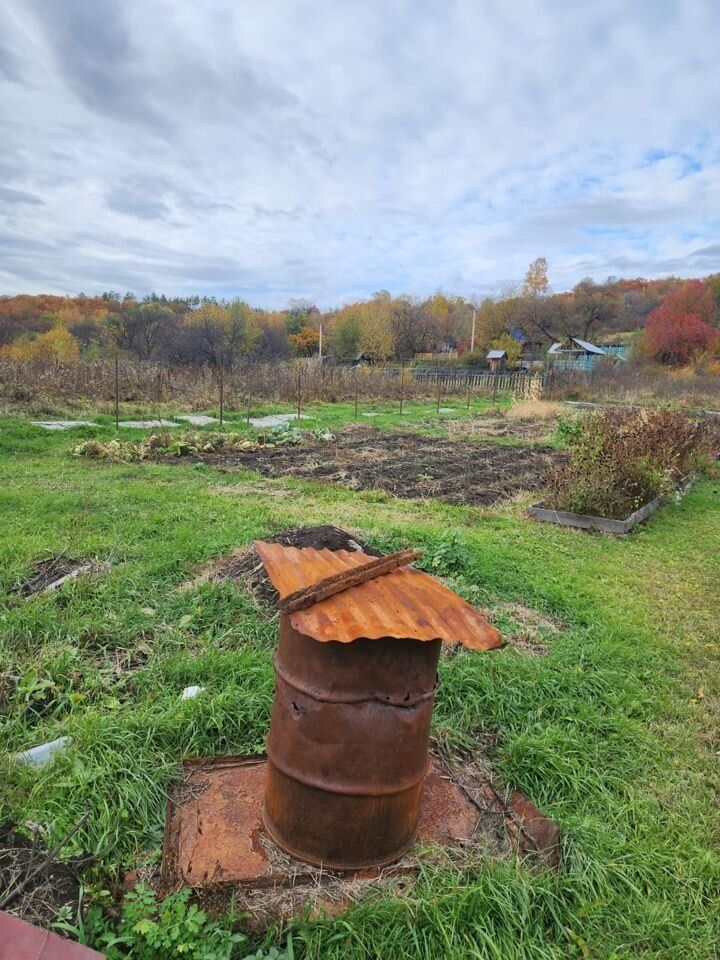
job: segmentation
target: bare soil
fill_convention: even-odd
[[[182,589],[191,589],[205,582],[221,582],[227,580],[238,582],[260,602],[274,607],[280,597],[272,584],[253,544],[249,544],[230,555],[213,559],[196,578],[183,585]],[[290,528],[276,535],[264,538],[268,542],[301,548],[311,547],[317,549],[361,551],[371,556],[383,556],[380,552],[356,538],[350,533],[332,525]]]
[[[60,587],[66,582],[82,576],[104,572],[109,568],[109,563],[102,563],[96,560],[69,556],[64,550],[57,554],[50,554],[40,558],[33,563],[29,576],[25,580],[9,591],[13,595],[25,599],[51,592]]]
[[[457,505],[486,506],[511,497],[521,490],[536,490],[542,487],[547,472],[565,461],[567,455],[549,446],[515,446],[469,441],[458,441],[443,437],[396,433],[382,434],[370,428],[339,433],[335,443],[306,443],[299,447],[265,448],[244,452],[196,454],[195,459],[226,470],[256,471],[268,477],[291,476],[323,481],[356,490],[381,490],[403,499],[430,498]]]
[[[37,869],[27,886],[7,903],[5,910],[26,921],[45,928],[55,920],[61,907],[70,906],[74,916],[78,905],[80,882],[76,870],[82,865],[81,861],[64,863],[48,862],[46,853],[41,843],[28,839],[14,830],[11,824],[0,825],[0,900],[16,889]]]

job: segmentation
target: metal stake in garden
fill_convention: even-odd
[[[404,367],[401,368],[400,389],[400,404],[399,413],[401,417],[403,413],[404,391],[405,371]]]
[[[219,420],[220,426],[222,429],[224,414],[224,358],[221,358],[219,390]]]
[[[117,351],[114,360],[114,406],[116,430],[119,430],[119,365]]]

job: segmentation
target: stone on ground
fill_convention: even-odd
[[[296,413],[278,414],[268,415],[261,417],[250,418],[249,422],[252,426],[262,428],[278,426],[290,421],[297,420],[298,418]],[[301,414],[300,419],[314,419]]]
[[[162,419],[152,419],[148,420],[132,420],[119,422],[119,427],[130,428],[136,428],[140,429],[162,427],[178,427],[182,425],[174,421]]]
[[[44,429],[53,431],[58,430],[66,430],[82,426],[96,426],[95,423],[88,421],[76,421],[67,420],[63,421],[32,421],[31,423]]]
[[[219,421],[215,417],[204,415],[177,415],[175,419],[187,422],[193,426],[205,426]]]

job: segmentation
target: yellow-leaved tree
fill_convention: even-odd
[[[54,362],[74,362],[79,359],[80,349],[78,341],[64,326],[58,325],[32,339],[22,339],[3,349],[2,355],[10,359],[21,361],[28,360],[42,360]]]

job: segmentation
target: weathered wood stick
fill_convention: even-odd
[[[422,556],[422,552],[410,549],[375,559],[361,566],[324,578],[309,586],[296,591],[279,601],[278,608],[282,613],[291,613],[306,609],[323,600],[375,578],[391,572],[400,567],[406,565]]]

